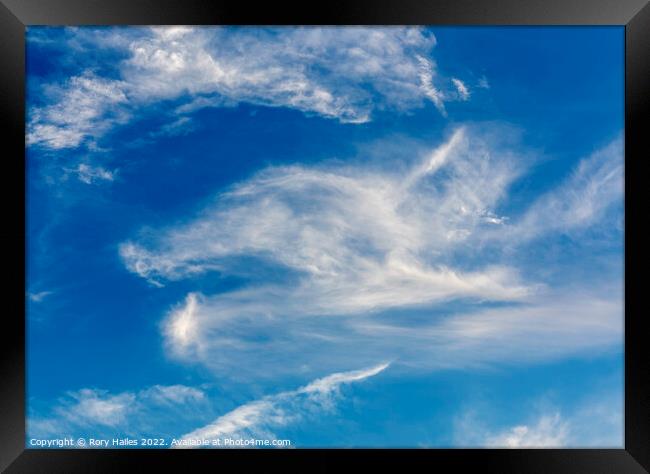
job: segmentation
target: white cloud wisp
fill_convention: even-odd
[[[183,416],[191,421],[198,419],[197,415],[207,407],[206,393],[202,389],[181,385],[156,385],[137,391],[112,394],[105,390],[87,388],[67,393],[51,411],[48,417],[29,416],[27,425],[30,437],[53,436],[78,436],[88,431],[96,436],[100,434],[111,436],[127,434],[134,435],[148,433],[162,434],[166,428],[164,425],[169,418],[177,420]]]
[[[461,100],[466,101],[469,99],[470,95],[469,89],[467,87],[464,82],[457,78],[452,78],[452,81],[458,93]]]
[[[623,446],[623,408],[622,391],[599,392],[577,402],[573,402],[569,414],[563,413],[555,407],[546,405],[542,408],[533,408],[534,416],[525,416],[525,422],[493,429],[487,427],[474,410],[466,412],[456,420],[454,429],[455,447],[530,448],[619,448]]]
[[[159,286],[190,278],[218,278],[218,273],[241,275],[252,282],[243,289],[209,296],[194,291],[167,315],[161,326],[169,354],[183,360],[204,364],[219,373],[243,378],[284,371],[309,373],[320,367],[339,372],[354,363],[364,365],[383,358],[399,359],[401,364],[420,368],[475,367],[495,363],[526,363],[612,347],[620,342],[622,327],[622,293],[616,289],[596,295],[593,289],[560,291],[522,280],[514,267],[479,258],[473,266],[454,255],[492,251],[490,246],[522,245],[544,232],[558,232],[558,226],[530,225],[532,213],[547,213],[542,203],[556,201],[551,192],[517,218],[509,219],[496,213],[518,171],[506,150],[494,150],[470,128],[459,128],[441,145],[410,166],[376,167],[361,165],[272,167],[219,195],[196,218],[122,244],[119,250],[127,269]],[[614,152],[585,160],[577,172],[568,179],[582,199],[573,201],[576,206],[588,206],[587,199],[599,199],[598,207],[608,206],[601,194],[587,192],[595,181],[620,158]],[[442,302],[465,305],[441,313]],[[262,269],[270,267],[280,269],[270,279]],[[583,219],[575,227],[592,225],[595,219]],[[616,201],[616,193],[607,193],[609,204]],[[412,314],[423,314],[414,326]],[[554,192],[565,193],[566,183]],[[481,305],[500,303],[495,309]]]
[[[81,29],[69,30],[83,39],[76,45],[89,43],[91,48],[104,47],[116,48],[127,56],[117,67],[117,78],[104,78],[89,70],[62,83],[48,85],[49,104],[31,109],[27,142],[53,149],[71,148],[93,143],[114,126],[129,121],[134,110],[160,101],[180,99],[184,101],[177,109],[177,113],[186,114],[204,107],[216,107],[244,102],[271,107],[288,107],[309,114],[337,120],[343,123],[361,123],[369,121],[374,113],[383,109],[403,111],[423,106],[425,100],[431,100],[444,116],[444,100],[455,100],[433,85],[435,79],[452,89],[452,84],[436,75],[430,54],[436,42],[434,35],[421,28],[313,27],[292,28],[154,27],[146,29],[117,30],[105,38],[101,35],[91,35]]]
[[[337,373],[314,381],[298,389],[268,396],[245,404],[223,415],[208,425],[195,430],[183,436],[180,444],[176,447],[194,447],[192,440],[212,439],[226,437],[237,439],[252,437],[271,439],[276,438],[273,430],[303,421],[316,411],[331,411],[340,391],[341,385],[359,382],[376,375],[385,370],[390,364],[381,364],[366,369]]]

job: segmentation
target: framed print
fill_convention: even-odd
[[[3,344],[2,443],[0,466],[8,472],[128,472],[151,468],[327,471],[344,468],[468,469],[492,472],[647,472],[650,465],[649,359],[639,298],[643,287],[643,163],[648,148],[646,126],[650,64],[650,8],[644,0],[620,2],[374,2],[356,1],[305,6],[160,1],[2,1],[2,114],[9,152],[5,154],[10,266]]]

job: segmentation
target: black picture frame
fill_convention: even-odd
[[[5,266],[5,302],[0,343],[2,353],[0,376],[0,468],[12,473],[128,472],[162,466],[173,471],[192,469],[200,465],[214,470],[236,468],[242,471],[325,471],[344,468],[364,470],[376,465],[391,469],[424,469],[442,472],[464,470],[471,472],[562,473],[641,473],[650,471],[650,353],[644,321],[647,316],[639,299],[644,290],[645,232],[643,225],[645,175],[641,172],[643,161],[647,161],[650,142],[648,130],[650,70],[650,6],[647,0],[442,0],[333,0],[313,3],[265,2],[258,5],[239,0],[0,0],[0,101],[2,128],[6,132],[4,140],[2,202],[8,222],[2,233],[3,251],[9,264]],[[370,450],[308,449],[286,450],[51,450],[25,449],[25,238],[25,77],[25,27],[31,25],[106,25],[113,24],[153,25],[176,24],[355,24],[508,25],[625,25],[625,371],[625,449],[428,449]]]

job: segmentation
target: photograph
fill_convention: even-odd
[[[29,24],[25,29],[25,349],[25,450],[393,448],[577,448],[624,449],[625,376],[626,25],[285,25],[126,26]]]

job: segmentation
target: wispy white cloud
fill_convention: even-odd
[[[465,101],[469,99],[470,95],[469,89],[467,87],[464,82],[459,79],[455,78],[452,78],[452,81],[458,93],[461,100]]]
[[[85,44],[121,49],[129,56],[117,65],[117,78],[103,78],[90,71],[69,79],[66,83],[49,86],[50,105],[31,109],[28,131],[29,143],[56,149],[76,147],[96,139],[117,124],[128,120],[134,109],[169,99],[184,99],[185,103],[178,107],[178,113],[188,113],[204,106],[220,106],[245,102],[261,105],[287,107],[347,123],[362,123],[370,120],[374,112],[385,109],[402,111],[422,106],[425,99],[430,99],[444,115],[444,100],[453,100],[433,84],[437,78],[430,55],[436,41],[432,33],[420,28],[314,27],[290,28],[153,27],[133,34],[133,29],[115,30],[108,35],[94,35],[82,29],[70,29],[71,39],[80,49]]]
[[[268,169],[218,196],[209,207],[188,222],[150,233],[120,246],[121,255],[128,269],[156,284],[218,272],[243,275],[254,282],[244,289],[212,296],[194,292],[168,314],[161,326],[169,354],[237,377],[262,376],[272,365],[274,374],[325,366],[337,371],[355,361],[366,364],[385,356],[398,358],[402,367],[477,367],[498,363],[527,363],[610,348],[620,343],[622,331],[622,295],[618,288],[600,292],[596,288],[557,290],[521,280],[515,268],[494,261],[473,266],[452,257],[459,252],[493,252],[486,240],[496,245],[523,245],[541,232],[558,232],[554,223],[537,222],[535,232],[523,232],[532,210],[509,219],[496,211],[511,182],[519,175],[506,151],[491,148],[469,128],[456,130],[445,143],[405,167],[360,165],[307,167],[295,166]],[[284,269],[287,281],[265,281],[240,262],[241,256]],[[581,171],[569,179],[588,187],[593,180]],[[441,312],[442,304],[463,301],[463,309]],[[414,325],[408,314],[415,312],[431,315]],[[601,199],[598,193],[582,193],[576,185],[572,190],[589,199]],[[248,360],[250,364],[239,364],[235,374],[230,368],[233,360]],[[501,302],[508,305],[480,307],[480,303]],[[591,226],[593,219],[586,219],[575,225]],[[568,185],[563,184],[555,192],[563,195]],[[384,317],[387,310],[402,316]],[[614,164],[619,156],[606,154]]]
[[[55,292],[51,291],[40,291],[42,292],[32,293],[27,293],[29,300],[38,303],[42,301],[47,297],[53,294]]]
[[[163,331],[165,338],[171,352],[177,355],[187,355],[188,351],[193,349],[199,344],[201,327],[200,321],[197,314],[198,310],[198,295],[195,293],[188,294],[184,303],[172,312],[164,324]]]
[[[532,409],[530,415],[521,423],[496,429],[489,428],[475,410],[467,411],[455,420],[454,427],[455,445],[465,447],[524,448],[582,448],[586,447],[609,448],[619,448],[623,446],[623,407],[622,391],[613,391],[609,393],[598,392],[598,399],[587,397],[577,402],[569,414],[565,413],[547,404],[542,408]]]
[[[509,239],[524,241],[553,232],[567,233],[589,227],[602,218],[605,212],[617,203],[623,205],[624,181],[623,140],[619,138],[581,161],[564,183],[538,198],[530,207],[524,216],[510,228],[512,235],[508,232],[502,234]]]
[[[93,166],[85,163],[81,163],[75,168],[67,171],[74,174],[79,178],[79,180],[86,184],[93,184],[102,181],[112,182],[115,178],[115,172],[106,169],[100,166]]]
[[[419,79],[420,77],[420,87],[425,96],[433,102],[436,107],[443,116],[448,116],[444,105],[444,97],[441,91],[436,88],[433,83],[434,71],[434,65],[431,61],[424,57],[418,55],[418,60],[420,64]]]
[[[204,391],[198,388],[181,385],[155,385],[139,391],[128,391],[115,394],[104,390],[89,388],[67,393],[49,413],[30,416],[27,423],[30,436],[54,436],[59,437],[83,433],[89,431],[96,435],[103,433],[123,434],[155,431],[156,423],[163,421],[170,415],[177,417],[181,413],[193,420],[193,413],[206,407],[207,399]]]
[[[83,425],[102,425],[114,427],[125,422],[130,411],[133,410],[136,397],[134,393],[123,393],[115,395],[111,395],[104,391],[93,389],[83,389],[78,392],[70,393],[70,401],[64,406],[59,407],[56,411],[59,416],[74,424]]]
[[[484,89],[488,89],[490,88],[490,84],[486,76],[483,76],[479,79],[477,87]]]
[[[48,92],[52,99],[50,105],[40,108],[29,109],[28,145],[38,144],[54,149],[76,147],[86,140],[93,140],[99,137],[115,123],[124,122],[128,116],[125,108],[120,106],[127,104],[126,85],[123,81],[101,78],[90,72],[72,78],[63,84],[50,86]]]
[[[565,446],[568,436],[569,426],[560,416],[558,412],[551,415],[546,415],[539,418],[534,425],[519,425],[489,436],[485,441],[485,445],[489,447],[523,448],[539,448],[554,447],[556,448]]]
[[[386,369],[389,364],[382,364],[365,369],[333,374],[314,381],[298,389],[267,396],[261,399],[249,402],[217,418],[214,422],[193,431],[183,436],[179,447],[193,447],[190,441],[194,439],[213,439],[227,436],[234,439],[239,439],[249,436],[270,439],[275,439],[274,430],[285,426],[303,421],[319,411],[331,411],[336,400],[340,394],[340,387],[345,384],[356,383],[378,374]]]
[[[275,378],[297,373],[308,374],[317,369],[338,370],[353,363],[366,364],[381,357],[389,357],[398,361],[396,368],[419,371],[449,369],[479,369],[499,365],[514,366],[558,360],[564,357],[599,354],[620,346],[622,339],[622,299],[620,295],[607,297],[586,293],[582,295],[553,293],[542,294],[538,300],[521,305],[479,310],[473,309],[442,315],[435,309],[423,309],[418,312],[419,318],[409,317],[409,313],[398,312],[389,318],[373,314],[330,317],[297,315],[288,310],[284,313],[274,314],[267,309],[267,300],[255,293],[252,301],[245,301],[241,294],[208,297],[193,295],[186,304],[171,312],[163,324],[166,344],[170,354],[183,360],[202,364],[218,374],[239,380]],[[188,318],[194,332],[183,332],[179,316]]]
[[[141,401],[152,402],[160,404],[183,404],[195,402],[200,402],[206,399],[205,393],[200,389],[177,384],[168,386],[155,385],[139,392],[138,397]]]
[[[398,354],[403,363],[432,368],[463,368],[489,366],[498,363],[509,365],[553,360],[582,353],[594,353],[621,345],[623,328],[622,295],[618,292],[598,296],[589,292],[582,294],[545,291],[527,304],[457,313],[445,318],[438,318],[427,324],[411,325],[394,322],[389,324],[368,320],[355,320],[351,325],[357,332],[378,340],[393,337],[396,341],[389,354]],[[401,350],[397,348],[397,343],[405,345]],[[384,350],[393,345],[384,343]]]
[[[473,270],[459,270],[451,267],[443,254],[465,241],[475,230],[494,223],[492,211],[515,174],[505,153],[500,161],[494,161],[480,151],[486,146],[458,129],[447,142],[407,170],[369,170],[350,168],[308,168],[297,166],[268,169],[218,197],[215,206],[207,209],[195,221],[162,232],[153,242],[124,242],[119,251],[131,271],[151,280],[173,280],[228,267],[232,257],[247,255],[268,260],[300,273],[300,284],[292,289],[296,306],[305,308],[303,314],[351,313],[394,306],[402,306],[462,297],[515,300],[527,295],[527,289],[517,281],[516,272],[506,267],[495,266]],[[432,180],[443,165],[447,174],[437,187]]]

